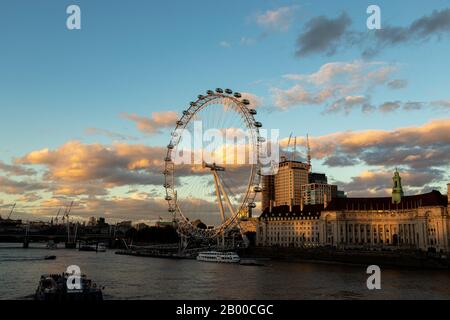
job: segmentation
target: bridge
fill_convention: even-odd
[[[23,243],[23,247],[27,248],[30,242],[44,242],[53,241],[56,243],[60,243],[67,242],[67,234],[56,234],[52,235],[40,234],[0,234],[0,243],[4,242]],[[76,241],[109,242],[114,240],[112,236],[108,234],[81,234],[77,236]]]

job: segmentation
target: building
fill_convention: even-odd
[[[266,175],[262,177],[262,199],[261,201],[262,209],[269,207],[271,202],[275,201],[275,175]]]
[[[321,173],[317,173],[311,172],[310,174],[309,172],[309,177],[308,182],[311,183],[324,184],[328,184],[328,180],[326,174]]]
[[[263,184],[262,193],[262,208],[264,209],[272,205],[299,205],[301,201],[301,186],[308,183],[309,165],[302,162],[296,161],[285,160],[279,163],[279,169],[276,175],[270,176],[263,176],[262,186]]]
[[[324,204],[325,201],[329,202],[333,199],[337,197],[338,191],[337,185],[333,185],[320,183],[310,183],[301,186],[301,197],[303,201],[304,205]]]
[[[447,197],[436,190],[429,193],[411,196],[402,196],[400,175],[395,171],[392,197],[368,198],[335,198],[330,201],[320,205],[280,206],[266,208],[259,218],[259,223],[257,229],[257,246],[292,246],[296,247],[313,246],[330,246],[338,248],[356,248],[367,249],[372,248],[407,249],[443,252],[449,252],[450,242],[450,183],[447,187]]]
[[[323,204],[326,198],[328,202],[338,196],[337,186],[328,184],[328,180],[326,175],[322,173],[318,173],[310,172],[310,164],[297,161],[284,160],[279,165],[279,169],[277,175],[263,176],[262,181],[262,210],[270,207],[287,205],[298,206],[303,202],[303,205]]]
[[[256,244],[260,246],[300,247],[320,246],[320,215],[324,205],[294,206],[283,205],[270,208],[266,208],[260,217],[256,231],[257,235]]]
[[[284,205],[300,205],[301,201],[301,185],[308,184],[309,168],[307,164],[297,161],[285,161],[280,163],[278,172],[275,176],[274,182],[275,186],[275,203],[277,206]]]

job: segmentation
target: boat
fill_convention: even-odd
[[[47,260],[55,260],[56,258],[56,256],[52,255],[47,255],[49,256],[45,256],[44,259]]]
[[[83,243],[84,244],[80,244],[79,249],[79,251],[89,251],[93,252],[97,251],[96,249],[96,245],[94,245]]]
[[[67,281],[69,276],[66,272],[61,274],[56,274],[42,275],[40,279],[38,287],[34,296],[34,300],[43,301],[103,301],[103,288],[99,287],[84,275],[81,275],[81,289],[69,289],[67,286]]]
[[[106,245],[103,243],[99,243],[97,247],[97,252],[106,252]]]
[[[79,251],[83,251],[100,252],[106,252],[106,245],[103,243],[94,244],[82,243],[81,245],[80,243]]]
[[[198,262],[199,261],[209,262],[226,263],[238,263],[240,262],[240,258],[237,253],[233,252],[224,252],[212,251],[208,251],[206,252],[200,252],[197,257]]]
[[[48,241],[46,245],[46,249],[57,249],[57,245],[53,240],[49,240],[51,241]]]

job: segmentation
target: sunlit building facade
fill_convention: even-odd
[[[271,206],[292,205],[300,205],[301,199],[301,186],[308,183],[309,165],[299,161],[292,161],[286,160],[281,162],[280,162],[277,174],[273,176],[263,176],[263,182],[262,207],[263,209]]]
[[[257,232],[257,245],[264,246],[298,247],[319,246],[327,246],[339,248],[353,248],[368,249],[372,248],[407,249],[442,252],[449,252],[450,240],[450,220],[449,213],[450,183],[445,197],[438,191],[412,196],[403,196],[398,200],[398,186],[394,188],[392,197],[372,198],[335,198],[323,204],[292,206],[279,206],[265,209],[260,217]]]

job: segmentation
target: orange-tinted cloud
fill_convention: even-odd
[[[54,150],[45,149],[34,151],[16,160],[16,164],[27,165],[42,165],[47,168],[43,178],[53,184],[52,190],[55,194],[66,195],[79,195],[83,194],[98,195],[106,195],[106,190],[117,186],[134,185],[161,185],[163,181],[162,172],[165,149],[158,147],[150,147],[142,145],[133,145],[122,143],[118,143],[111,146],[105,146],[101,144],[83,144],[78,141],[70,141]]]
[[[341,162],[347,162],[351,165],[357,162],[373,165],[406,165],[415,168],[423,168],[435,166],[444,166],[450,164],[450,119],[432,120],[422,126],[401,128],[393,130],[371,130],[339,132],[317,137],[309,137],[314,159],[322,159],[330,166],[342,166]],[[297,137],[297,144],[305,145],[305,137]],[[288,139],[282,139],[281,145],[286,147]]]
[[[178,118],[177,113],[172,111],[168,111],[164,112],[153,112],[151,118],[140,116],[135,114],[123,113],[121,116],[136,123],[136,126],[138,130],[146,134],[154,134],[159,133],[161,129],[166,128],[170,128],[175,127],[176,122]]]

